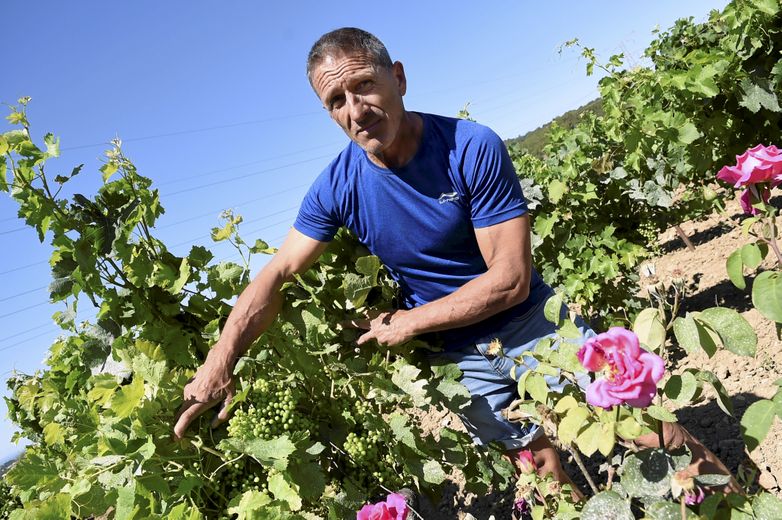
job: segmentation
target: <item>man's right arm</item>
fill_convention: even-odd
[[[236,361],[249,347],[272,323],[282,307],[283,297],[280,288],[284,282],[291,279],[295,273],[303,272],[319,257],[328,244],[311,238],[292,228],[290,233],[277,253],[240,295],[227,320],[218,341],[212,348],[191,382],[184,388],[184,402],[175,419],[174,438],[181,438],[191,422],[207,410],[221,403],[222,407],[212,423],[214,427],[228,419],[227,407],[234,395],[234,384],[233,371]]]

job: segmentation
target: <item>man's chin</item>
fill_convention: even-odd
[[[376,140],[372,140],[365,142],[356,142],[366,153],[378,157],[382,157],[383,151],[385,147],[382,143]]]

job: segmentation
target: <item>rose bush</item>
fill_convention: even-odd
[[[759,144],[736,157],[737,161],[736,166],[724,166],[717,174],[717,178],[731,184],[736,188],[745,188],[740,199],[742,208],[745,213],[757,215],[760,211],[752,206],[760,201],[767,202],[770,196],[770,189],[782,183],[782,151],[773,145],[767,147]]]
[[[589,404],[606,409],[624,403],[634,407],[645,407],[649,405],[656,394],[657,384],[664,375],[664,362],[659,356],[641,349],[637,334],[620,327],[612,327],[608,331],[586,341],[577,354],[579,360],[586,369],[592,372],[603,372],[605,377],[599,378],[589,385],[586,392],[586,399]]]
[[[387,496],[386,501],[382,501],[374,504],[368,504],[363,506],[361,510],[357,512],[357,520],[406,520],[409,508],[404,497],[397,493],[392,493]]]

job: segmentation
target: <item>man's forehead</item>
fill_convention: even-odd
[[[335,50],[324,55],[316,67],[316,69],[323,67],[333,67],[346,60],[356,64],[357,65],[366,65],[374,68],[375,64],[371,56],[370,56],[365,52],[358,50],[351,50],[335,49]]]
[[[340,51],[339,53],[327,54],[313,70],[313,86],[318,90],[323,89],[346,80],[345,74],[359,72],[366,70],[376,72],[378,68],[370,56],[365,53],[357,52],[348,52]]]

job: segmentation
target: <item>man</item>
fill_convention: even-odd
[[[539,338],[554,333],[554,326],[543,317],[543,305],[552,292],[532,267],[528,210],[504,144],[491,130],[472,122],[407,111],[402,101],[407,88],[403,64],[392,61],[381,41],[361,29],[342,28],[322,36],[309,53],[307,68],[308,79],[325,109],[352,141],[317,179],[304,200],[294,227],[276,255],[239,297],[216,344],[190,384],[185,387],[185,400],[173,430],[179,439],[193,419],[213,406],[222,405],[212,425],[228,420],[227,406],[234,394],[233,369],[236,360],[274,320],[282,304],[280,285],[315,262],[340,226],[347,226],[386,265],[401,287],[405,307],[356,324],[368,330],[357,341],[361,345],[373,340],[383,345],[397,345],[422,334],[438,334],[444,345],[444,356],[458,363],[464,374],[462,380],[473,396],[461,419],[477,443],[501,442],[511,455],[523,447],[532,450],[540,474],[551,473],[561,482],[569,482],[555,449],[536,426],[506,422],[500,414],[516,395],[516,383],[509,375],[509,359],[487,355],[488,342],[497,337],[511,358],[534,346]],[[583,326],[585,335],[594,334]]]

